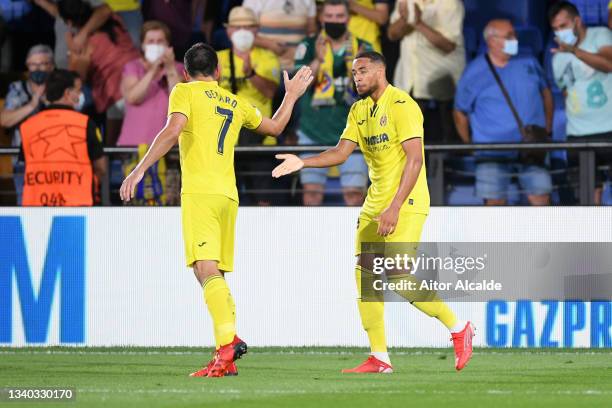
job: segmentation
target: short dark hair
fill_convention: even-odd
[[[346,11],[350,11],[349,5],[347,0],[325,0],[323,4],[323,6],[331,5],[332,6],[343,5],[348,10]]]
[[[76,27],[80,28],[86,25],[93,12],[91,5],[81,0],[58,0],[57,5],[58,11],[60,18],[66,22],[71,22]]]
[[[360,51],[355,57],[355,59],[362,58],[366,58],[370,60],[371,62],[380,63],[386,66],[386,61],[383,55],[375,51]]]
[[[209,76],[213,76],[218,64],[218,58],[216,52],[210,45],[201,42],[195,44],[185,53],[184,62],[185,69],[190,76],[194,77],[198,75]]]
[[[62,98],[66,90],[75,86],[75,82],[79,77],[76,72],[63,69],[58,69],[51,72],[48,77],[46,83],[46,99],[50,102],[54,102]]]
[[[564,10],[572,17],[580,16],[579,11],[575,5],[568,1],[561,1],[552,5],[549,9],[548,14],[548,18],[550,22],[562,11]]]

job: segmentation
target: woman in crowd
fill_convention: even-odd
[[[141,46],[141,55],[125,65],[121,80],[121,91],[125,104],[125,116],[117,145],[124,146],[149,145],[165,124],[167,115],[169,95],[173,87],[181,81],[183,65],[175,61],[174,51],[171,45],[171,34],[167,24],[153,20],[143,24],[140,38]],[[177,169],[171,166],[165,171],[166,162],[164,160],[155,170],[157,174],[151,174],[144,182],[152,187],[142,191],[143,199],[155,202],[165,201],[165,203],[178,204],[178,196],[179,186]],[[131,167],[129,162],[126,167]]]

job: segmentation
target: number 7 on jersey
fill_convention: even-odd
[[[218,137],[218,142],[217,153],[223,155],[224,149],[224,141],[228,131],[233,119],[233,111],[228,109],[222,108],[218,106],[216,108],[216,113],[224,118]]]

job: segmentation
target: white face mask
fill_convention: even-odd
[[[506,39],[504,43],[504,45],[503,52],[508,55],[513,56],[518,54],[519,49],[519,45],[518,40],[514,39]]]
[[[555,35],[561,42],[572,46],[575,45],[578,39],[577,37],[574,33],[574,29],[572,28],[567,28],[569,29],[558,30],[560,31],[555,31]]]
[[[161,44],[146,44],[144,46],[145,58],[149,63],[153,63],[163,56],[166,50],[166,46]]]
[[[255,36],[251,31],[245,29],[241,29],[236,31],[232,34],[231,39],[233,45],[238,51],[244,52],[250,50],[254,42]]]

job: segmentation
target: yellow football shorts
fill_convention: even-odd
[[[208,260],[217,261],[219,270],[228,272],[233,270],[234,252],[235,226],[238,207],[237,202],[223,195],[201,194],[182,194],[181,201],[183,232],[187,266],[192,266],[195,261],[202,260]]]
[[[418,244],[420,241],[421,234],[427,215],[423,214],[406,212],[401,212],[394,232],[387,236],[377,235],[378,223],[370,218],[363,215],[359,216],[355,245],[355,256],[362,254],[362,244],[367,243],[411,243]],[[414,250],[416,253],[416,244]]]

